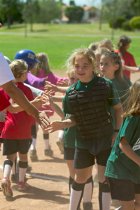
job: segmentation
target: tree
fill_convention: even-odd
[[[20,0],[0,0],[0,18],[2,22],[7,22],[7,25],[9,29],[11,25],[14,21],[18,21],[21,22],[22,20],[22,14],[21,10],[22,12],[23,3],[20,2]]]
[[[24,6],[23,13],[23,18],[25,22],[26,23],[30,23],[30,31],[33,31],[33,23],[36,22],[37,22],[37,15],[40,11],[40,8],[38,0],[27,0]]]
[[[69,6],[71,7],[67,7],[65,10],[65,14],[68,18],[70,23],[75,23],[76,22],[80,23],[82,20],[84,13],[84,9],[82,7],[78,6]]]
[[[61,11],[62,4],[61,2],[57,2],[54,0],[45,0],[41,2],[40,3],[40,14],[38,14],[38,18],[37,22],[45,23],[49,23],[51,20],[55,19],[59,19],[61,18],[62,10]]]

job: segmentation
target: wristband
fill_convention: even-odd
[[[119,132],[119,129],[114,129],[114,132]]]
[[[138,66],[138,70],[140,71],[140,66]]]

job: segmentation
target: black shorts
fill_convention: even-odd
[[[32,139],[25,139],[19,140],[21,139],[12,140],[4,139],[3,144],[3,155],[9,155],[19,152],[22,154],[27,154],[29,149],[32,142]]]
[[[75,150],[75,148],[70,148],[64,147],[64,159],[67,160],[74,160]]]
[[[77,148],[75,149],[74,166],[75,168],[80,169],[89,167],[95,164],[95,160],[98,165],[106,166],[107,161],[111,151],[111,149],[104,150],[99,153],[98,155],[94,155],[89,152],[88,150],[84,149]]]
[[[135,195],[138,194],[140,194],[140,184],[136,184],[129,180],[120,180],[112,178],[108,178],[108,180],[110,187],[111,195],[112,199],[123,201],[130,201],[135,199]]]

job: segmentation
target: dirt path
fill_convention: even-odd
[[[32,163],[29,158],[29,164],[31,167],[31,171],[28,175],[28,184],[30,185],[29,190],[25,193],[19,192],[15,190],[15,184],[12,185],[14,194],[12,201],[6,201],[1,191],[0,194],[0,199],[1,205],[0,210],[40,210],[38,209],[45,210],[53,210],[51,209],[60,210],[68,210],[69,199],[68,182],[68,170],[64,161],[63,156],[60,152],[56,144],[58,137],[58,133],[56,132],[50,135],[51,143],[54,154],[52,158],[44,156],[44,144],[42,137],[42,132],[40,128],[38,135],[37,151],[39,159],[38,162],[34,162]],[[95,184],[93,196],[93,202],[94,210],[99,210],[98,203],[98,186],[96,178],[95,180]],[[2,177],[2,168],[3,158],[1,158],[0,163],[1,168],[0,171],[0,177]],[[140,74],[133,74],[132,79],[135,80],[139,78]],[[54,120],[57,116],[55,114],[53,118]],[[95,176],[95,169],[93,172],[93,176]],[[110,209],[113,210],[114,206]]]

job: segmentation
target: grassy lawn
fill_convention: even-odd
[[[112,32],[110,28],[109,28],[107,24],[103,24],[101,32],[99,29],[99,25],[96,23],[92,24],[73,24],[75,25],[67,24],[56,25],[50,24],[51,25],[45,24],[37,24],[33,25],[33,32],[30,32],[29,24],[27,30],[27,36],[25,36],[25,30],[24,25],[14,25],[10,30],[5,27],[0,29],[0,51],[7,55],[10,59],[14,59],[14,56],[17,51],[21,49],[30,49],[36,52],[36,53],[41,52],[46,52],[49,57],[51,68],[56,71],[60,70],[64,71],[65,67],[64,68],[65,61],[74,49],[81,47],[86,47],[92,42],[100,41],[105,38],[112,39]],[[130,50],[136,58],[137,64],[140,64],[139,46],[140,42],[140,37],[139,32],[127,32],[116,30],[114,36],[113,42],[115,46],[120,35],[125,34],[131,37],[133,42],[132,42]]]

